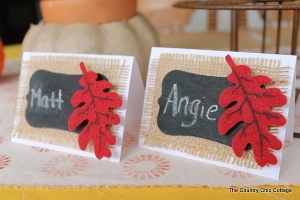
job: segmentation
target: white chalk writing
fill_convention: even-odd
[[[211,113],[218,111],[218,105],[212,105],[206,110],[204,105],[200,106],[201,102],[201,100],[200,99],[196,99],[192,101],[191,102],[189,96],[185,96],[180,98],[179,100],[178,95],[178,89],[177,84],[173,84],[172,90],[171,91],[168,96],[166,104],[163,111],[163,114],[166,114],[169,105],[172,104],[172,116],[174,117],[181,113],[181,109],[183,109],[183,113],[185,116],[189,115],[189,114],[193,116],[193,117],[192,121],[188,124],[187,124],[183,122],[181,124],[182,127],[190,127],[194,125],[197,122],[199,110],[200,110],[200,117],[202,118],[206,117],[205,118],[212,121],[216,120],[216,118],[211,117]],[[205,99],[205,97],[202,98]]]
[[[50,108],[56,109],[56,108],[60,110],[62,109],[62,104],[64,101],[62,98],[62,93],[60,88],[58,92],[58,96],[57,99],[54,91],[51,92],[51,97],[49,97],[46,95],[42,95],[42,90],[40,89],[39,88],[37,92],[33,89],[31,89],[31,94],[30,107],[32,107],[37,106],[38,108],[42,107],[43,108],[49,109]]]

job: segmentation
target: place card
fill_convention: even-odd
[[[295,100],[295,72],[296,56],[237,52],[182,49],[160,48],[153,48],[151,54],[148,73],[139,145],[145,148],[200,161],[271,178],[278,179],[282,160],[282,154],[285,141],[293,142],[293,131]]]
[[[106,160],[120,162],[122,146],[123,134],[128,128],[132,122],[136,123],[140,123],[142,111],[144,92],[144,88],[139,69],[134,57],[122,56],[74,54],[35,53],[25,52],[23,55],[19,86],[19,91],[16,106],[16,113],[13,126],[12,142],[41,147]]]

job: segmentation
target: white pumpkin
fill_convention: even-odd
[[[31,25],[23,40],[22,47],[23,52],[48,52],[71,53],[98,54],[111,55],[123,55],[134,56],[138,63],[145,84],[151,47],[155,46],[159,46],[159,40],[156,31],[152,26],[140,13],[128,20],[119,21],[100,24],[84,23],[77,23],[65,25],[52,23],[46,24]]]

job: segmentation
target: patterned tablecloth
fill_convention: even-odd
[[[137,147],[138,133],[137,126],[139,122],[133,121],[124,136],[122,159],[120,163],[116,163],[78,156],[36,147],[11,143],[11,129],[13,121],[19,74],[15,73],[19,65],[15,62],[7,63],[13,72],[0,78],[0,196],[9,197],[14,194],[20,197],[41,194],[50,197],[49,189],[53,190],[53,194],[62,194],[61,188],[69,188],[63,191],[68,192],[70,196],[84,198],[80,192],[88,192],[99,197],[114,193],[124,197],[135,187],[136,197],[145,197],[146,193],[145,187],[152,192],[149,196],[163,194],[167,194],[171,197],[195,197],[192,195],[207,194],[212,190],[205,186],[212,188],[224,187],[221,189],[215,189],[213,195],[220,195],[224,194],[224,198],[230,194],[240,198],[242,194],[254,195],[254,192],[242,192],[245,187],[258,189],[260,194],[264,199],[273,197],[284,198],[293,197],[300,194],[300,177],[299,173],[300,165],[299,161],[300,153],[300,139],[295,138],[293,145],[287,141],[284,145],[284,152],[281,172],[279,180],[273,180],[233,170],[152,151]],[[300,126],[300,114],[296,119],[296,126]],[[261,191],[268,186],[272,191],[266,192]],[[230,191],[230,187],[236,188],[238,192]],[[173,190],[176,185],[177,193]],[[274,188],[279,191],[273,191]]]

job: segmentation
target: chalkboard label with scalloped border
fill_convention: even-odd
[[[51,72],[44,70],[38,70],[31,76],[29,86],[29,91],[26,97],[27,101],[27,106],[25,116],[27,121],[30,126],[42,128],[53,128],[58,129],[65,130],[69,131],[68,126],[68,119],[72,112],[76,109],[71,104],[71,99],[73,94],[78,90],[82,89],[82,87],[79,83],[79,79],[83,76],[81,75],[72,75],[56,73]],[[98,80],[107,80],[105,76],[98,74]],[[79,130],[75,131],[78,132]]]
[[[201,75],[177,70],[169,72],[163,79],[162,88],[162,94],[158,100],[159,106],[160,106],[157,121],[158,126],[161,131],[166,134],[176,136],[176,135],[200,137],[221,143],[230,146],[233,137],[241,127],[242,124],[239,124],[231,130],[227,137],[221,136],[218,131],[218,119],[225,110],[225,109],[220,106],[218,100],[220,93],[226,88],[234,85],[227,80],[227,77],[218,77]]]

